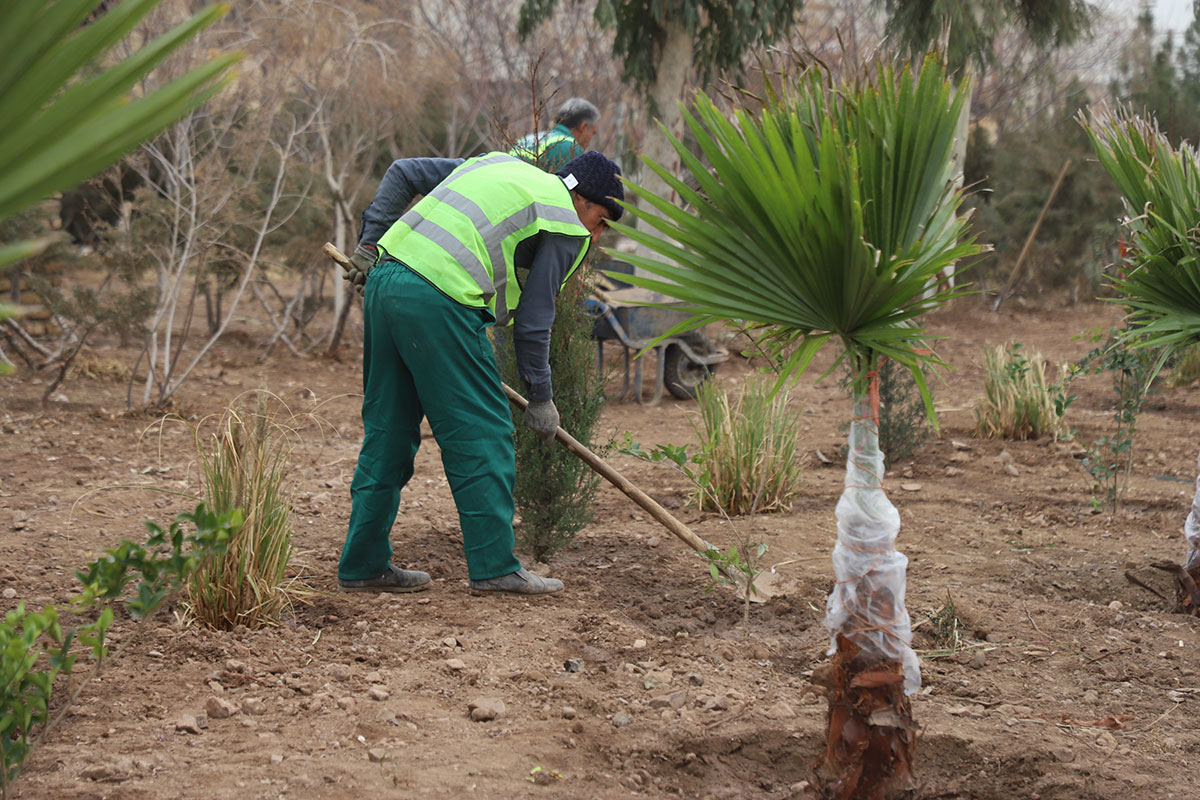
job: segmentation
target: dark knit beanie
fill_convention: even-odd
[[[556,174],[563,180],[567,187],[590,201],[604,206],[610,213],[612,221],[619,220],[624,210],[615,200],[624,200],[623,186],[619,178],[621,170],[618,165],[597,151],[588,151],[568,162]]]

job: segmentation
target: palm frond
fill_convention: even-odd
[[[146,96],[134,97],[135,86],[158,64],[226,12],[229,6],[214,6],[200,12],[126,58],[104,69],[95,69],[101,58],[136,26],[162,0],[125,0],[85,27],[79,25],[96,6],[95,0],[10,0],[0,12],[0,44],[6,56],[0,64],[0,218],[9,215],[96,173],[206,100],[222,86],[230,67],[240,57],[235,54],[219,56]]]
[[[837,89],[815,68],[773,97],[759,116],[740,110],[729,116],[702,92],[683,117],[698,154],[664,129],[690,178],[688,182],[646,158],[646,165],[677,193],[686,211],[641,186],[629,185],[645,209],[626,204],[642,226],[615,225],[650,253],[624,257],[642,273],[622,278],[673,299],[671,307],[694,315],[684,326],[704,320],[736,319],[766,327],[765,341],[778,347],[790,378],[799,377],[823,343],[836,336],[863,367],[883,356],[895,357],[919,378],[921,362],[937,360],[924,352],[926,335],[916,323],[920,315],[961,293],[944,288],[925,294],[942,270],[981,249],[966,234],[952,155],[957,120],[968,93],[950,84],[937,60],[927,59],[918,74],[881,66],[875,78]]]
[[[1124,107],[1080,115],[1079,119],[1090,138],[1099,160],[1121,190],[1128,215],[1125,223],[1130,235],[1131,269],[1112,283],[1123,295],[1117,300],[1128,308],[1132,330],[1149,336],[1137,338],[1136,346],[1178,345],[1200,341],[1200,159],[1195,148],[1185,143],[1174,149],[1152,119],[1143,119]]]

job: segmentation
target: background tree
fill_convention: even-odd
[[[1174,146],[1185,139],[1194,143],[1200,138],[1200,7],[1196,11],[1193,21],[1178,44],[1173,33],[1169,32],[1161,38],[1157,36],[1152,12],[1147,8],[1138,16],[1135,30],[1122,50],[1118,76],[1111,87],[1111,94],[1138,113],[1156,120],[1160,130]]]
[[[1005,28],[1018,28],[1026,33],[1035,47],[1056,49],[1072,44],[1088,33],[1095,4],[1085,0],[926,0],[880,0],[889,13],[888,29],[913,56],[926,52],[946,34],[946,59],[951,72],[955,74],[972,62],[983,71],[996,62],[995,41]]]
[[[623,66],[622,79],[639,89],[651,118],[656,116],[672,135],[680,134],[683,119],[678,105],[683,99],[685,88],[694,68],[702,86],[724,70],[740,70],[744,56],[756,47],[764,46],[786,35],[792,28],[804,0],[753,0],[747,3],[734,3],[721,0],[680,0],[674,3],[646,3],[635,0],[596,0],[592,16],[600,27],[613,32],[612,54]],[[521,8],[518,32],[523,39],[553,13],[558,0],[524,0]],[[667,139],[652,132],[646,137],[641,150],[651,161],[669,166],[675,175],[680,165]],[[667,187],[653,173],[642,178],[647,189],[663,195]],[[570,0],[575,8],[584,4],[579,0]]]
[[[1087,136],[1074,120],[1079,109],[1089,106],[1087,93],[1078,82],[1072,82],[1055,105],[1009,127],[1003,134],[994,125],[976,124],[967,151],[965,183],[978,189],[966,201],[975,211],[973,226],[995,247],[995,255],[976,268],[980,281],[1004,282],[1046,201],[1052,184],[1068,158],[1072,163],[1029,251],[1024,271],[1029,283],[1041,289],[1068,287],[1077,300],[1081,289],[1088,295],[1100,288],[1101,267],[1114,261],[1117,255],[1111,222],[1119,212],[1119,200],[1111,182],[1092,156]]]
[[[295,100],[297,85],[289,69],[304,41],[295,31],[308,23],[301,14],[284,15],[274,4],[259,1],[240,7],[238,31],[219,31],[190,45],[178,55],[171,69],[179,69],[214,46],[256,45],[257,80],[240,82],[218,102],[189,113],[145,147],[130,163],[146,175],[147,187],[140,192],[138,210],[114,244],[155,284],[155,307],[147,322],[143,348],[131,373],[130,404],[134,403],[133,384],[141,373],[137,404],[164,405],[192,374],[231,324],[241,303],[270,260],[271,242],[288,238],[283,226],[304,207],[314,178],[312,165],[298,158],[304,138],[314,125],[316,113]],[[172,70],[163,70],[151,77],[155,81],[168,80]]]

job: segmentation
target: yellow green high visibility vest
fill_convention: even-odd
[[[540,166],[541,159],[552,146],[564,141],[574,141],[573,136],[555,131],[551,131],[538,138],[539,134],[531,134],[522,138],[508,153],[529,163]]]
[[[570,193],[561,179],[512,156],[496,152],[467,160],[389,228],[377,243],[381,253],[404,263],[457,303],[490,310],[499,325],[507,325],[520,299],[521,289],[515,274],[514,255],[518,243],[542,231],[578,238],[580,250],[564,279],[564,283],[584,260],[592,238],[579,219]]]

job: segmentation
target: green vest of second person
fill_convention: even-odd
[[[520,299],[521,289],[515,273],[514,256],[518,243],[543,231],[578,238],[580,249],[563,282],[575,272],[588,250],[592,237],[580,221],[571,196],[562,179],[503,153],[491,153],[467,160],[389,228],[377,244],[382,254],[403,262],[453,300],[467,306],[490,309],[499,325],[507,325]]]
[[[554,146],[566,141],[575,142],[573,135],[553,130],[544,134],[530,134],[522,138],[508,153],[529,163],[542,167],[541,161],[548,151]]]

